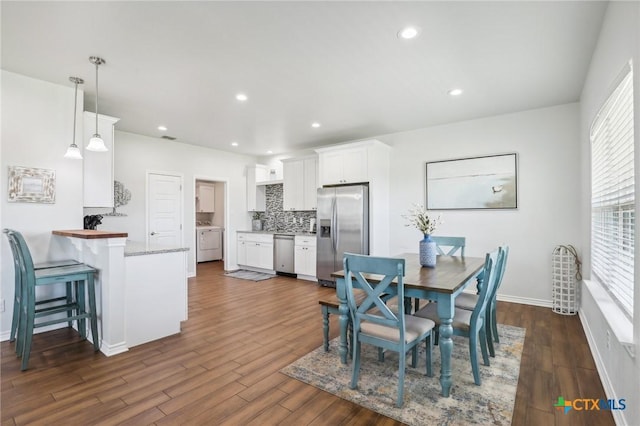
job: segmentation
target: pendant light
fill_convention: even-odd
[[[74,159],[81,159],[83,158],[79,149],[75,142],[76,140],[76,129],[77,107],[77,101],[78,85],[84,83],[83,79],[76,77],[69,77],[69,80],[75,84],[74,106],[73,127],[73,135],[72,144],[68,148],[64,156],[65,158]]]
[[[95,65],[96,69],[96,82],[95,105],[95,119],[96,121],[95,132],[90,139],[86,149],[90,151],[101,152],[108,152],[108,149],[105,144],[98,131],[98,70],[99,66],[106,63],[103,58],[92,56],[89,59],[91,63]]]

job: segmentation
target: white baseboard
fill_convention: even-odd
[[[127,352],[129,349],[125,341],[114,345],[110,345],[103,341],[101,341],[100,351],[108,357],[116,355],[122,353]]]
[[[552,300],[547,300],[530,298],[497,294],[497,301],[502,301],[523,304],[544,307],[553,308]]]

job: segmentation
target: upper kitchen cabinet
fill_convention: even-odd
[[[297,158],[283,160],[283,173],[284,177],[283,184],[283,210],[288,211],[309,211],[316,210],[317,204],[316,198],[317,190],[317,156]]]
[[[320,186],[356,183],[369,183],[369,249],[371,255],[380,256],[389,256],[390,239],[389,230],[389,224],[392,219],[390,212],[390,155],[391,147],[377,140],[367,140],[345,144],[318,148],[315,150],[319,155],[319,166]]]
[[[319,166],[320,186],[329,185],[370,182],[372,176],[371,172],[375,173],[375,164],[378,156],[382,151],[387,152],[389,147],[376,140],[365,141],[315,149],[319,156]]]
[[[114,204],[114,152],[115,148],[114,127],[119,120],[119,118],[98,114],[98,132],[101,136],[109,152],[95,152],[84,149],[83,156],[83,176],[84,182],[83,203],[84,207],[104,207],[113,208]],[[82,145],[85,146],[88,141],[96,131],[96,117],[95,113],[85,111],[83,118],[84,129],[83,134],[84,136]]]
[[[214,185],[210,184],[202,183],[198,183],[196,190],[197,193],[196,198],[196,206],[197,212],[204,212],[211,213],[215,212],[215,189]]]
[[[247,210],[255,212],[264,212],[266,209],[266,189],[264,185],[256,185],[256,183],[267,179],[268,174],[268,170],[266,166],[258,165],[247,167]]]

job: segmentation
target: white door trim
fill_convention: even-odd
[[[149,221],[149,176],[153,174],[156,175],[162,175],[176,177],[180,178],[180,212],[181,232],[179,233],[180,237],[179,245],[182,246],[184,245],[184,205],[184,176],[182,173],[165,171],[151,170],[146,170],[145,175],[145,241],[148,245],[150,236]]]
[[[229,243],[230,239],[229,232],[229,183],[230,179],[227,177],[220,177],[200,175],[194,175],[192,185],[193,185],[192,192],[195,196],[196,192],[196,180],[210,181],[219,183],[223,183],[224,189],[224,221],[223,225],[224,229],[223,250],[223,254],[224,270],[228,270],[229,260]],[[193,256],[192,266],[195,275],[197,260],[197,256]],[[195,208],[195,202],[194,200],[193,209],[193,214],[194,232],[195,230],[196,213]],[[194,241],[194,248],[193,246],[194,253],[196,253],[195,240]],[[195,238],[195,231],[194,233],[193,232]]]

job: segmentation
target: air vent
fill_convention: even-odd
[[[161,137],[161,138],[173,141],[174,140],[176,140],[176,137],[168,136],[169,135],[164,135],[162,136]]]

